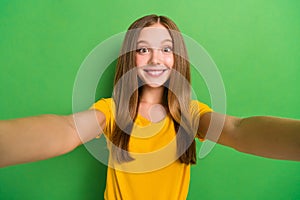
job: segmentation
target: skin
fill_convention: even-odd
[[[164,118],[166,114],[165,110],[161,104],[164,88],[162,85],[166,82],[169,77],[170,73],[170,69],[172,69],[174,64],[174,57],[172,51],[172,39],[168,31],[165,27],[160,24],[155,24],[150,27],[144,28],[141,32],[138,39],[137,46],[138,51],[136,54],[136,65],[138,68],[138,73],[139,77],[143,80],[145,84],[142,88],[141,99],[138,111],[140,115],[154,122],[160,121]],[[154,77],[150,75],[146,72],[148,70],[159,70],[157,71],[163,74],[158,77]],[[167,71],[160,72],[161,69],[165,69]]]
[[[105,115],[99,111],[91,110],[66,116],[50,115],[45,115],[4,121],[0,121],[0,167],[46,159],[70,152],[78,146],[94,138],[101,133],[105,126]],[[214,112],[206,113],[200,120],[199,131],[202,136],[208,139],[233,148],[239,151],[269,158],[300,161],[300,121],[296,120],[262,116],[258,117],[240,118]],[[148,28],[144,28],[141,32],[138,41],[138,48],[147,47],[151,48],[149,52],[144,50],[136,54],[136,65],[139,71],[137,75],[147,84],[142,87],[141,102],[138,110],[139,114],[153,121],[159,121],[165,117],[165,113],[161,103],[163,91],[162,83],[168,78],[168,72],[158,79],[149,77],[144,70],[146,66],[151,66],[151,71],[154,68],[163,66],[171,69],[174,63],[174,59],[173,54],[164,52],[170,37],[168,32],[161,24],[156,24]],[[207,134],[210,124],[214,124],[220,125],[222,131],[219,138],[215,135],[211,134]],[[153,37],[155,27],[159,33]],[[214,125],[210,128],[215,129]]]

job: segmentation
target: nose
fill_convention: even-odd
[[[149,62],[149,64],[155,65],[159,65],[162,64],[162,55],[161,55],[162,53],[160,49],[154,48],[153,48],[151,52],[151,56]]]

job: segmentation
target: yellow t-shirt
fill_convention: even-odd
[[[107,173],[106,188],[104,196],[108,200],[117,200],[121,199],[130,200],[181,200],[186,199],[188,192],[190,177],[190,166],[180,162],[176,154],[176,135],[173,122],[169,115],[159,122],[155,123],[151,122],[142,116],[138,114],[134,124],[129,143],[129,149],[130,155],[136,160],[120,164],[113,162],[110,154]],[[111,97],[106,99],[102,99],[95,103],[92,108],[99,110],[106,116],[106,125],[104,130],[104,135],[106,136],[108,149],[110,149],[112,144],[110,141],[114,128],[114,105]],[[193,112],[193,105],[198,105],[200,108],[200,117],[204,114],[212,111],[207,105],[193,100],[191,103],[191,112]]]

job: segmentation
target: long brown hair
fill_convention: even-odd
[[[175,73],[171,73],[170,77],[168,81],[168,85],[165,89],[163,103],[173,120],[176,132],[177,144],[177,154],[181,163],[192,164],[196,164],[196,149],[194,137],[196,133],[198,125],[190,114],[191,89],[190,88],[190,66],[188,59],[187,50],[182,36],[178,28],[174,22],[165,16],[149,15],[137,20],[129,27],[124,39],[120,57],[118,58],[114,83],[115,88],[113,93],[113,97],[115,104],[115,127],[112,138],[113,147],[112,154],[118,162],[124,162],[133,160],[127,151],[130,138],[130,134],[133,127],[133,122],[137,115],[139,102],[139,80],[136,73],[126,73],[135,67],[135,57],[137,40],[141,29],[159,23],[168,29],[173,41],[174,63],[173,69]],[[185,78],[187,84],[182,83],[181,77]]]

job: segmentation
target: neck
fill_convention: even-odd
[[[140,97],[140,102],[142,102],[150,104],[161,104],[163,100],[164,87],[160,87],[156,88],[150,87],[146,85],[145,84],[142,88],[142,91]]]

